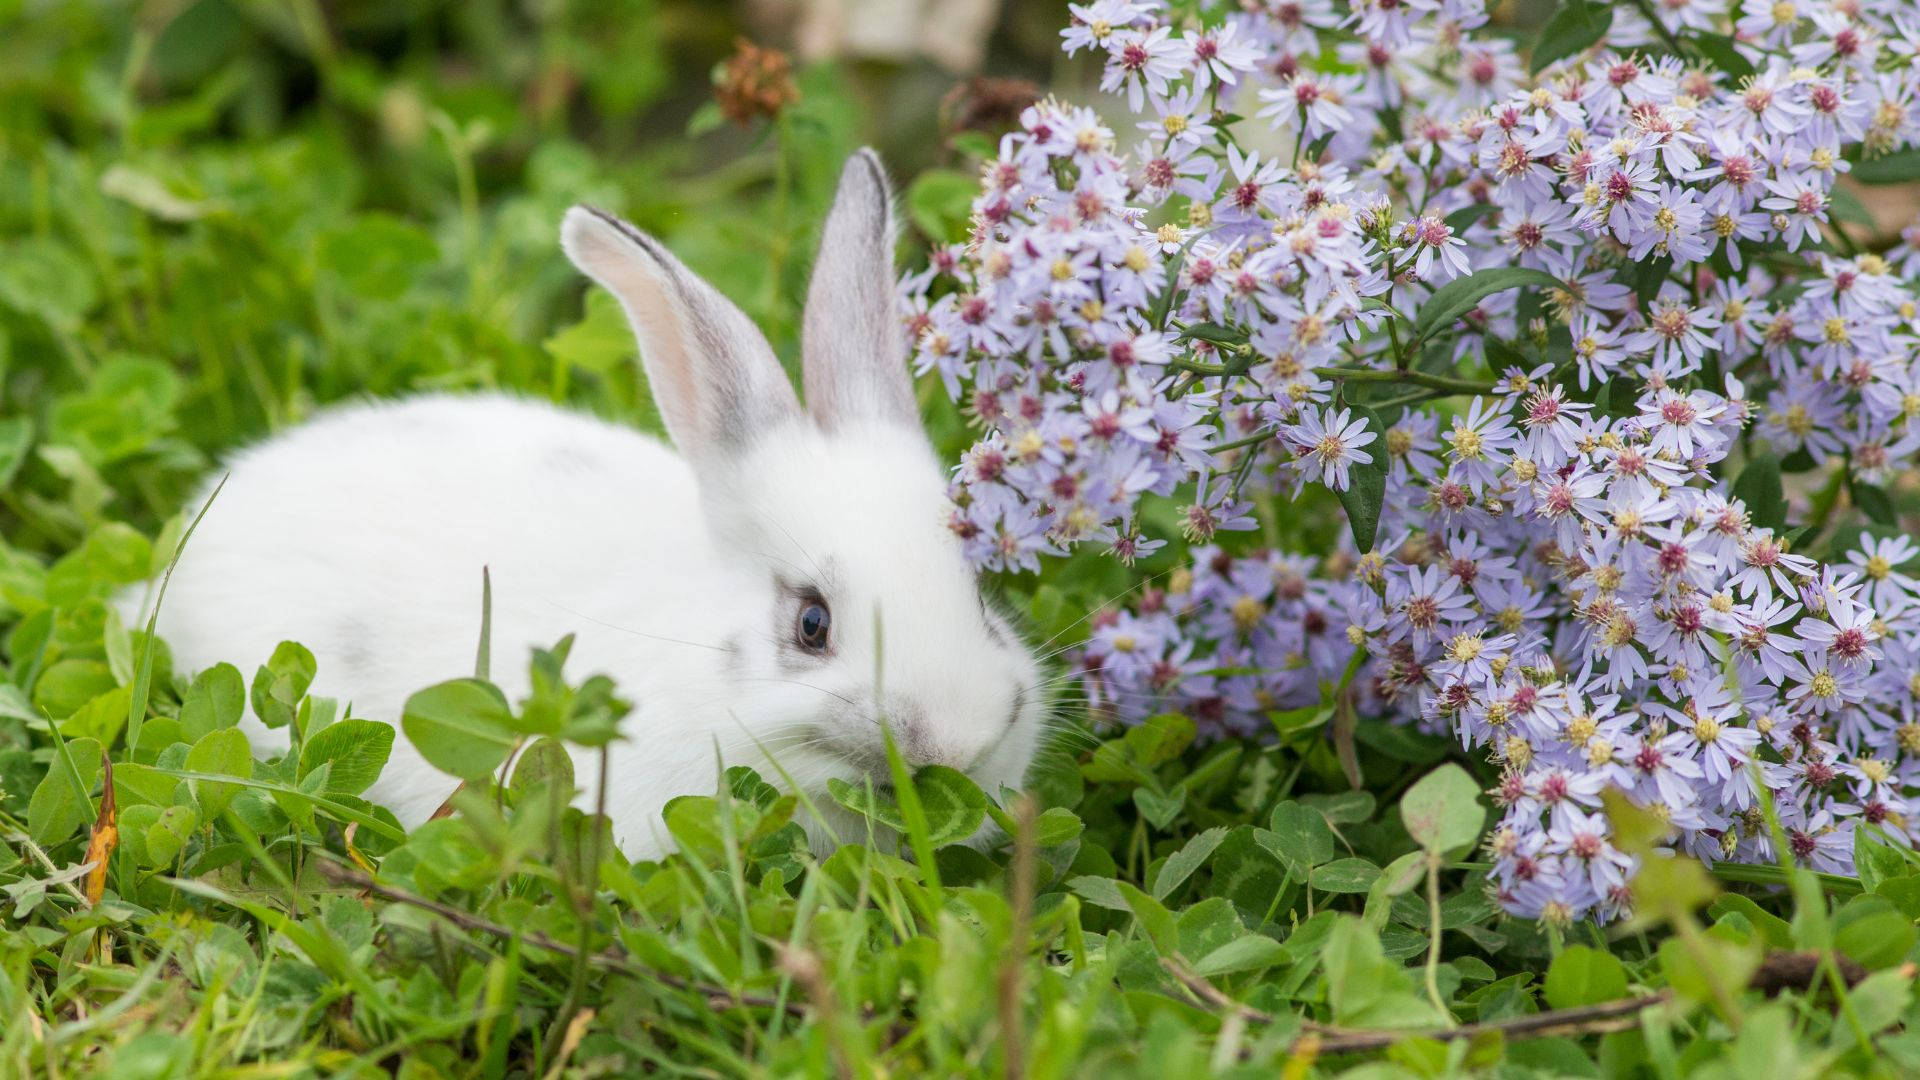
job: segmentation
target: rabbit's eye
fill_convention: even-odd
[[[813,652],[824,652],[828,646],[831,616],[823,600],[814,599],[803,603],[796,620],[795,629],[796,640],[801,647]]]

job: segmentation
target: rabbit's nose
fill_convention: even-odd
[[[966,771],[977,765],[987,749],[937,724],[921,702],[890,694],[886,712],[896,745],[904,761],[911,766],[941,765],[961,771]]]

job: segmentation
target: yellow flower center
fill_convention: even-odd
[[[1250,596],[1240,596],[1231,605],[1231,615],[1237,627],[1242,630],[1249,630],[1258,622],[1264,613],[1264,607],[1260,601]]]
[[[1461,634],[1455,636],[1448,645],[1448,655],[1457,662],[1468,662],[1478,657],[1484,647],[1484,641],[1477,635]]]
[[[1596,767],[1604,764],[1611,760],[1613,752],[1613,746],[1610,741],[1597,736],[1587,741],[1586,747],[1589,764]]]
[[[1530,764],[1533,758],[1533,750],[1529,742],[1523,738],[1516,735],[1507,737],[1504,746],[1504,751],[1506,759],[1519,768],[1525,768]]]
[[[1909,723],[1901,726],[1896,732],[1896,737],[1903,751],[1909,754],[1920,753],[1920,723]]]

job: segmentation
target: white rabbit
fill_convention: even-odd
[[[525,695],[527,650],[577,632],[568,676],[608,673],[635,705],[611,751],[606,806],[618,845],[632,858],[656,857],[671,847],[659,817],[669,798],[715,790],[717,762],[752,765],[779,784],[762,748],[814,799],[843,840],[865,831],[823,795],[828,778],[887,780],[881,723],[889,723],[906,760],[964,769],[990,792],[1020,783],[1038,744],[1044,712],[1036,659],[986,602],[948,524],[944,474],[919,425],[891,268],[894,232],[888,185],[876,155],[863,149],[847,163],[824,232],[803,323],[805,411],[763,335],[737,308],[646,234],[605,212],[577,206],[565,214],[560,240],[570,260],[619,299],[639,340],[646,373],[678,453],[646,435],[584,415],[502,395],[435,395],[339,408],[235,456],[226,485],[185,548],[157,622],[184,672],[229,660],[249,673],[284,639],[308,645],[319,663],[313,692],[350,701],[354,714],[395,723],[410,692],[473,671],[482,566],[492,572],[492,673],[511,699]],[[370,797],[411,825],[427,818],[456,787],[401,738]],[[284,751],[288,734],[247,717],[243,726],[261,754]],[[594,789],[599,756],[576,751],[576,774],[585,793]],[[820,821],[807,821],[816,847],[826,843]]]

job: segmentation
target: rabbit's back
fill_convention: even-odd
[[[355,715],[396,722],[407,694],[437,681],[472,674],[480,622],[482,567],[493,579],[492,676],[511,696],[525,692],[528,649],[580,634],[568,671],[576,679],[596,670],[619,674],[624,691],[645,691],[663,640],[694,640],[718,631],[707,542],[693,477],[681,459],[660,442],[633,430],[540,403],[494,395],[433,396],[337,409],[235,456],[226,483],[183,553],[160,614],[159,628],[184,672],[229,660],[249,676],[281,640],[297,640],[314,652],[319,669],[313,693],[351,699]],[[373,793],[407,819],[424,817],[453,786],[424,766],[401,738],[382,783]],[[250,717],[245,725],[263,754],[285,747],[286,733],[266,730]]]

